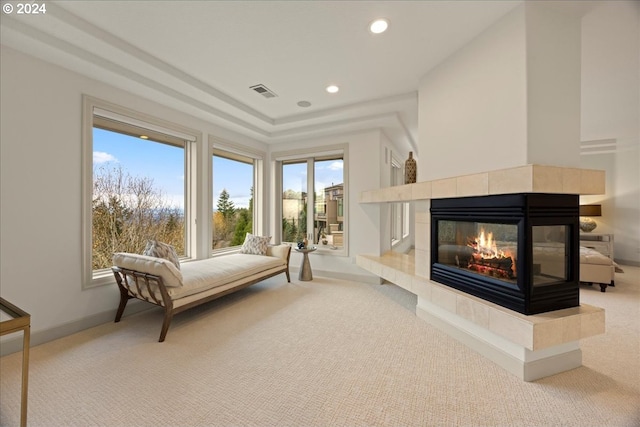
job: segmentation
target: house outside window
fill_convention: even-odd
[[[281,228],[280,232],[282,241],[296,244],[306,238],[309,244],[316,246],[320,252],[346,254],[347,241],[346,237],[347,221],[346,202],[347,198],[346,171],[346,148],[342,148],[328,153],[273,153],[276,160],[276,171],[281,190],[279,208]]]

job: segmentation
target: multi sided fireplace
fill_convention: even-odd
[[[437,199],[431,200],[431,280],[438,282],[526,315],[579,306],[579,243],[578,210],[579,202],[578,195],[527,193],[489,196]]]

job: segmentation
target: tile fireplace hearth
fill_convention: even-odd
[[[442,330],[524,380],[531,381],[581,366],[582,358],[579,340],[605,332],[605,314],[603,309],[585,304],[531,315],[521,313],[432,280],[432,263],[424,260],[432,260],[431,236],[432,228],[431,215],[432,199],[438,199],[520,193],[581,194],[604,194],[604,171],[534,165],[520,167],[362,192],[359,203],[380,203],[413,200],[415,209],[415,250],[412,256],[393,253],[358,255],[356,261],[360,267],[417,295],[416,315],[436,327]]]

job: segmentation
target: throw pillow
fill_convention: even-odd
[[[271,240],[271,236],[257,236],[247,233],[243,244],[241,248],[240,253],[247,254],[266,255],[269,241]]]
[[[180,269],[180,265],[179,261],[178,256],[173,246],[156,240],[148,240],[143,255],[166,259],[175,265],[178,270]]]

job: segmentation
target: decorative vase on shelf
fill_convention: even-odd
[[[405,184],[416,183],[417,175],[417,165],[416,161],[413,157],[413,152],[409,152],[409,157],[405,163]]]

